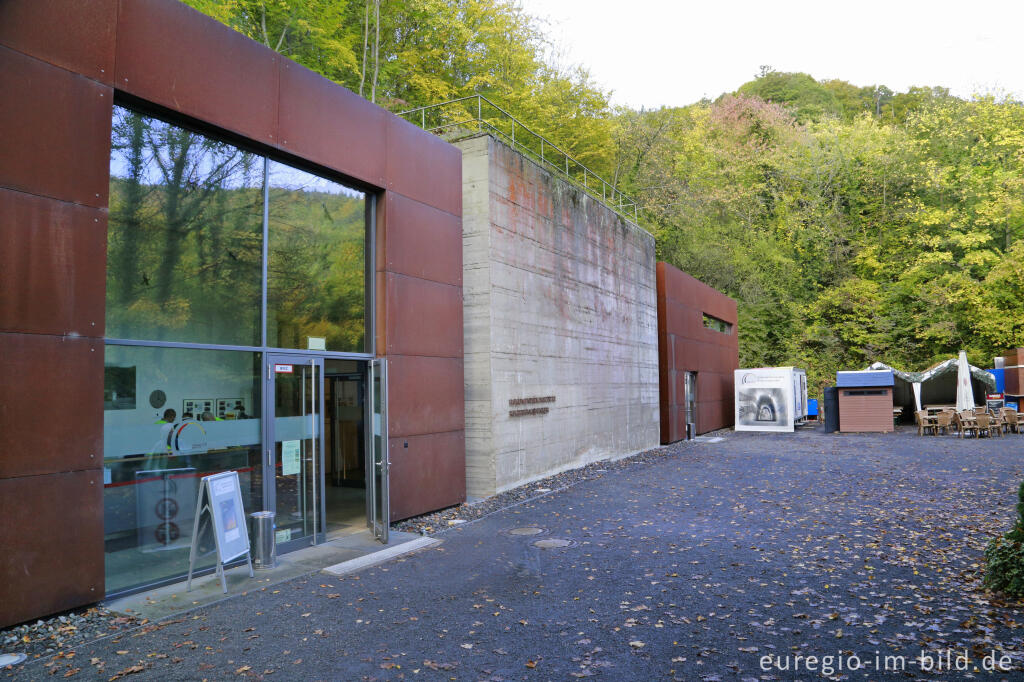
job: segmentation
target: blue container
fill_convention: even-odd
[[[1005,393],[1005,369],[988,369],[986,371],[993,375],[996,380],[996,388],[995,392],[1000,393]]]
[[[818,416],[818,399],[808,399],[808,416]]]

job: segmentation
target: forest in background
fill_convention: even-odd
[[[1024,112],[1020,102],[989,94],[962,100],[938,85],[895,92],[883,85],[864,86],[764,68],[734,92],[683,106],[637,111],[610,105],[610,93],[598,86],[584,66],[563,64],[540,22],[505,0],[186,0],[188,4],[394,112],[474,94],[485,95],[555,142],[641,203],[640,224],[657,236],[658,256],[739,300],[740,366],[795,365],[807,368],[813,387],[830,384],[837,369],[861,369],[877,359],[906,370],[920,370],[964,348],[975,365],[991,367],[992,357],[1024,343]],[[686,68],[664,66],[666,77],[685,78]]]

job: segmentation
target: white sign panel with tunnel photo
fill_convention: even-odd
[[[795,418],[794,373],[792,368],[759,368],[735,371],[735,431],[766,431],[793,432]]]

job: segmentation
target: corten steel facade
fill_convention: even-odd
[[[734,370],[739,369],[738,352],[737,306],[736,301],[667,263],[657,262],[657,285],[661,442],[667,444],[686,438],[687,410],[686,388],[688,372],[695,380],[694,420],[697,435],[732,425],[734,417]],[[705,316],[730,326],[728,333],[705,325]]]
[[[103,416],[106,252],[112,111],[115,101],[149,105],[220,136],[358,183],[376,196],[374,354],[388,358],[391,514],[394,520],[460,502],[465,497],[461,237],[461,160],[459,150],[174,0],[8,0],[0,5],[0,131],[0,351],[7,368],[0,386],[0,519],[0,626],[96,601],[104,596]]]
[[[1018,348],[1011,351],[1004,356],[1005,374],[1005,392],[1009,395],[1017,396],[1024,395],[1024,348]]]

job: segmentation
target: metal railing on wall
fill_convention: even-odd
[[[455,139],[479,132],[490,132],[515,150],[527,156],[605,205],[625,219],[636,225],[639,217],[639,204],[549,139],[531,129],[511,114],[482,95],[472,95],[401,112],[397,114],[427,131],[446,139]]]

